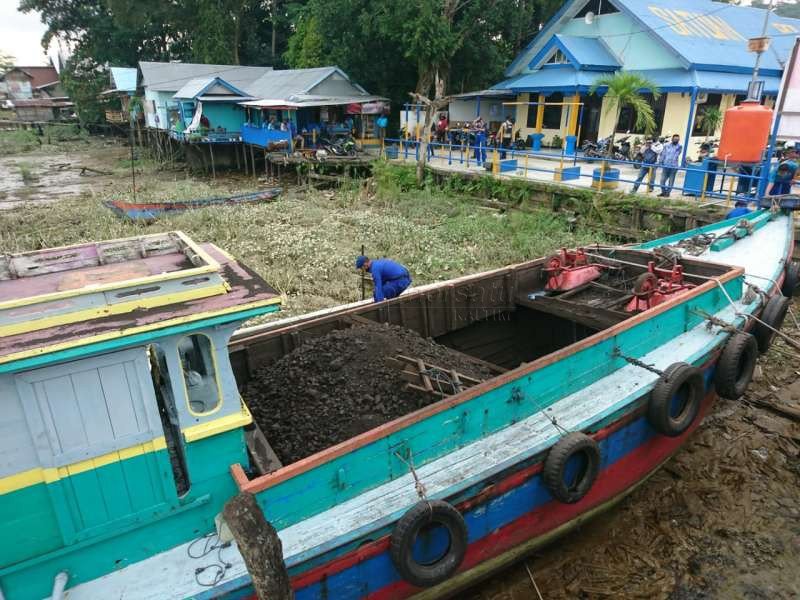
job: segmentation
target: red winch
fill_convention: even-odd
[[[648,271],[637,277],[633,289],[634,296],[626,306],[626,312],[636,312],[646,310],[660,304],[685,291],[694,288],[694,284],[684,282],[683,265],[676,264],[670,269],[655,268],[655,263],[651,261],[648,265]]]
[[[574,251],[569,251],[562,247],[560,253],[547,258],[542,268],[548,280],[544,290],[564,292],[574,289],[599,278],[606,267],[601,264],[590,264],[584,249],[580,248]]]

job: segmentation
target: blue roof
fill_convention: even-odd
[[[637,72],[658,84],[659,89],[664,92],[677,91],[689,91],[696,87],[699,91],[715,93],[745,93],[751,78],[750,74],[676,69],[662,69]],[[513,77],[492,87],[498,90],[511,90],[517,93],[532,91],[550,92],[557,91],[567,92],[584,91],[590,88],[601,73],[576,70],[568,67],[557,69],[546,69]],[[764,94],[777,95],[780,84],[780,78],[775,76],[761,76],[765,83]]]
[[[556,34],[551,39],[533,59],[530,63],[530,68],[538,68],[540,64],[548,59],[552,49],[560,49],[575,68],[597,69],[604,70],[612,70],[621,67],[619,62],[599,38],[581,37]]]
[[[568,66],[564,68],[544,69],[534,72],[513,77],[495,85],[491,89],[502,90],[512,90],[517,93],[531,91],[547,93],[554,92],[574,93],[580,91],[587,91],[601,74],[594,71],[586,71],[576,70]]]
[[[752,71],[755,61],[755,55],[747,50],[747,39],[761,36],[765,14],[763,9],[744,7],[706,0],[613,0],[614,4],[632,16],[654,35],[660,38],[690,65],[707,70],[728,70],[740,72]],[[795,37],[792,33],[800,34],[800,20],[781,17],[771,14],[769,18],[768,35],[772,37],[771,48],[763,54],[761,66],[763,73],[777,75],[782,71],[783,65],[790,57]]]
[[[137,86],[137,68],[111,67],[110,70],[113,84],[116,91],[130,92],[135,93]]]

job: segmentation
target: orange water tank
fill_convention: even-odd
[[[753,101],[746,101],[740,105],[728,109],[725,113],[719,148],[717,154],[718,159],[736,162],[760,162],[769,140],[773,116],[773,110]]]

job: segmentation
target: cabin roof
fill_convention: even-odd
[[[136,68],[130,67],[110,67],[111,80],[114,87],[114,91],[129,92],[135,92],[137,87],[138,73]]]
[[[191,80],[206,77],[219,77],[237,88],[249,90],[248,86],[265,74],[272,71],[272,67],[259,67],[232,65],[224,65],[141,61],[139,65],[142,73],[143,85],[150,90],[157,91],[176,92]]]
[[[67,348],[73,349],[103,341],[121,339],[143,333],[166,329],[174,325],[190,326],[194,323],[224,314],[236,321],[236,314],[248,311],[270,312],[280,300],[278,293],[259,276],[211,244],[196,244],[179,232],[94,244],[87,244],[18,255],[5,256],[0,264],[0,365],[27,357],[58,352]],[[130,256],[131,248],[142,248],[140,256]],[[104,261],[104,255],[113,259]]]

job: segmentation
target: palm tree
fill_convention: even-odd
[[[713,136],[723,121],[724,115],[719,107],[706,107],[698,117],[698,123],[705,136],[706,143],[712,135]]]
[[[614,111],[614,125],[610,143],[608,148],[609,156],[613,156],[614,141],[617,127],[622,109],[627,106],[631,108],[636,116],[635,125],[636,130],[652,133],[656,126],[654,111],[649,99],[642,94],[643,90],[648,90],[654,100],[658,99],[661,93],[656,84],[648,78],[629,72],[618,71],[611,75],[605,75],[597,78],[590,89],[590,93],[594,94],[600,88],[608,88],[605,95],[606,101],[606,111]]]

